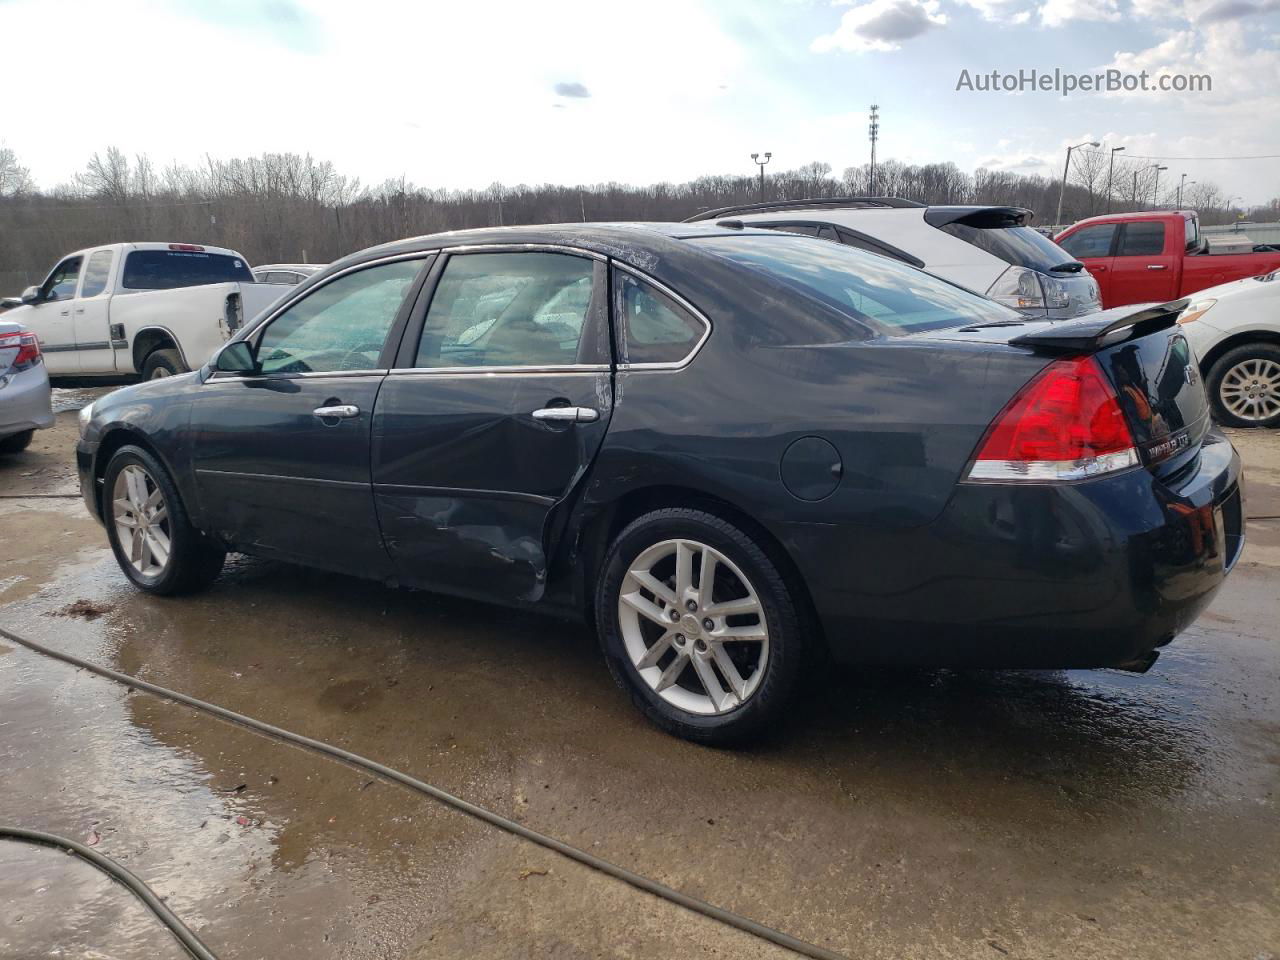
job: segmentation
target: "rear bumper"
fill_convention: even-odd
[[[927,527],[895,532],[806,524],[789,524],[784,535],[808,583],[833,656],[847,662],[1022,668],[1077,668],[1110,666],[1139,661],[1191,624],[1211,600],[1244,547],[1240,458],[1224,436],[1212,433],[1196,461],[1166,481],[1141,468],[1075,484],[966,484],[959,486],[943,514]]]
[[[43,364],[38,364],[28,369],[6,375],[3,379],[7,381],[0,389],[0,439],[29,430],[50,428],[55,423],[51,405],[51,391],[48,376]]]

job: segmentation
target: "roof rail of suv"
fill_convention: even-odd
[[[830,207],[924,208],[927,204],[896,197],[840,197],[838,198],[819,198],[784,200],[735,205],[702,211],[682,221],[687,223],[713,219],[736,213],[762,212],[795,208]]]

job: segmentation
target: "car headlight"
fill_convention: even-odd
[[[78,411],[78,422],[79,436],[83,438],[86,432],[93,413],[93,403],[89,403],[83,407]]]
[[[1200,318],[1210,309],[1216,304],[1217,300],[1212,298],[1208,298],[1191,303],[1184,310],[1177,320],[1177,324],[1188,324]]]
[[[1040,277],[1036,272],[1020,266],[1010,266],[996,280],[986,292],[986,296],[1000,303],[1018,310],[1044,310],[1046,306],[1045,292],[1042,287]]]

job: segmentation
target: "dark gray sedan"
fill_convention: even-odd
[[[304,282],[197,372],[110,393],[85,414],[78,454],[85,503],[103,521],[122,570],[140,589],[168,595],[209,585],[230,550],[272,557],[361,577],[586,618],[596,626],[611,671],[638,706],[665,730],[706,743],[743,739],[777,724],[801,675],[827,656],[858,663],[1142,668],[1208,604],[1242,549],[1240,465],[1232,446],[1211,424],[1204,390],[1174,318],[1182,305],[1112,311],[1057,323],[1028,318],[893,260],[804,236],[710,225],[572,225],[459,232],[392,243],[350,256]]]

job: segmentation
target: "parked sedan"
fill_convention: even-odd
[[[852,663],[1142,668],[1207,605],[1241,551],[1240,463],[1230,443],[1211,426],[1204,389],[1175,320],[1180,304],[1059,321],[1034,320],[885,257],[788,233],[708,225],[568,225],[448,233],[373,248],[334,264],[241,332],[198,372],[115,391],[84,412],[78,458],[85,503],[103,522],[122,571],[141,590],[168,595],[207,586],[233,550],[489,601],[584,617],[596,627],[610,671],[639,708],[664,729],[703,743],[739,740],[766,732],[782,719],[799,678],[827,655]]]
[[[0,455],[18,453],[28,448],[36,430],[51,427],[54,421],[51,404],[51,389],[36,335],[17,322],[0,320]]]
[[[1280,271],[1273,272],[1213,287],[1196,294],[1178,320],[1198,357],[1217,420],[1229,426],[1280,427]]]
[[[252,272],[255,279],[259,283],[295,285],[324,269],[325,264],[268,264],[253,268]]]

